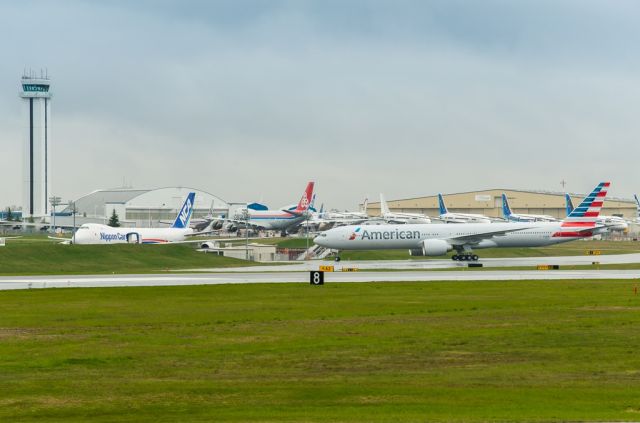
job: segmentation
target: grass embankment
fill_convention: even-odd
[[[195,252],[195,246],[187,244],[161,245],[61,245],[54,242],[43,242],[31,239],[25,240],[10,240],[5,247],[0,247],[0,275],[112,274],[141,273],[154,273],[166,271],[192,268],[245,266],[254,264],[242,260]]]
[[[633,295],[633,281],[541,281],[531,282],[330,284],[320,288],[300,284],[88,289],[60,289],[0,292],[0,376],[0,421],[124,421],[147,422],[170,421],[372,421],[636,421],[640,412],[640,297]]]

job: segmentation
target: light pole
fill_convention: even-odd
[[[248,240],[249,238],[249,212],[246,208],[243,212],[243,216],[245,221],[245,258],[248,262],[249,260]]]
[[[56,206],[60,205],[61,203],[61,197],[55,196],[51,196],[50,198],[49,196],[49,201],[53,209],[53,215],[52,230],[54,234],[56,225],[55,224],[56,210]]]

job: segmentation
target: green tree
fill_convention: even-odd
[[[119,217],[118,216],[114,208],[113,211],[108,223],[108,226],[115,227],[120,227]]]
[[[13,215],[10,207],[7,208],[6,219],[8,221],[12,221],[13,219]]]

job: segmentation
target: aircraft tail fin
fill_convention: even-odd
[[[561,226],[564,228],[571,228],[575,230],[581,230],[591,228],[595,228],[596,222],[602,208],[604,200],[607,194],[610,182],[601,182],[578,206],[571,211],[567,217],[562,222]]]
[[[191,191],[188,195],[172,226],[174,228],[184,229],[189,227],[190,220],[193,212],[195,193]]]
[[[439,193],[438,196],[439,207],[439,211],[440,215],[443,215],[448,213],[448,211],[445,205],[442,194]]]
[[[308,182],[307,186],[295,210],[297,212],[303,212],[308,210],[310,203],[313,198],[314,182]]]
[[[391,212],[388,207],[388,206],[383,194],[381,193],[380,192],[380,197],[381,215],[383,216]]]
[[[363,208],[362,212],[366,214],[367,212],[368,202],[368,198],[365,198],[363,204]]]
[[[637,195],[635,194],[634,193],[634,198],[636,202],[637,212],[637,218],[640,218],[640,200],[639,200]]]
[[[502,193],[502,205],[503,217],[508,220],[510,217],[512,213],[509,205],[507,197],[505,193]]]
[[[569,194],[565,193],[566,212],[566,216],[569,216],[573,210],[574,208],[571,197]]]

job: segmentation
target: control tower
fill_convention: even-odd
[[[21,90],[19,94],[23,101],[23,109],[27,120],[24,127],[23,170],[23,209],[22,214],[23,218],[35,217],[40,218],[48,216],[48,196],[50,187],[48,146],[49,142],[49,129],[51,124],[50,113],[51,94],[49,90],[50,86],[50,81],[47,74],[41,71],[39,76],[33,71],[23,73],[21,80]]]

